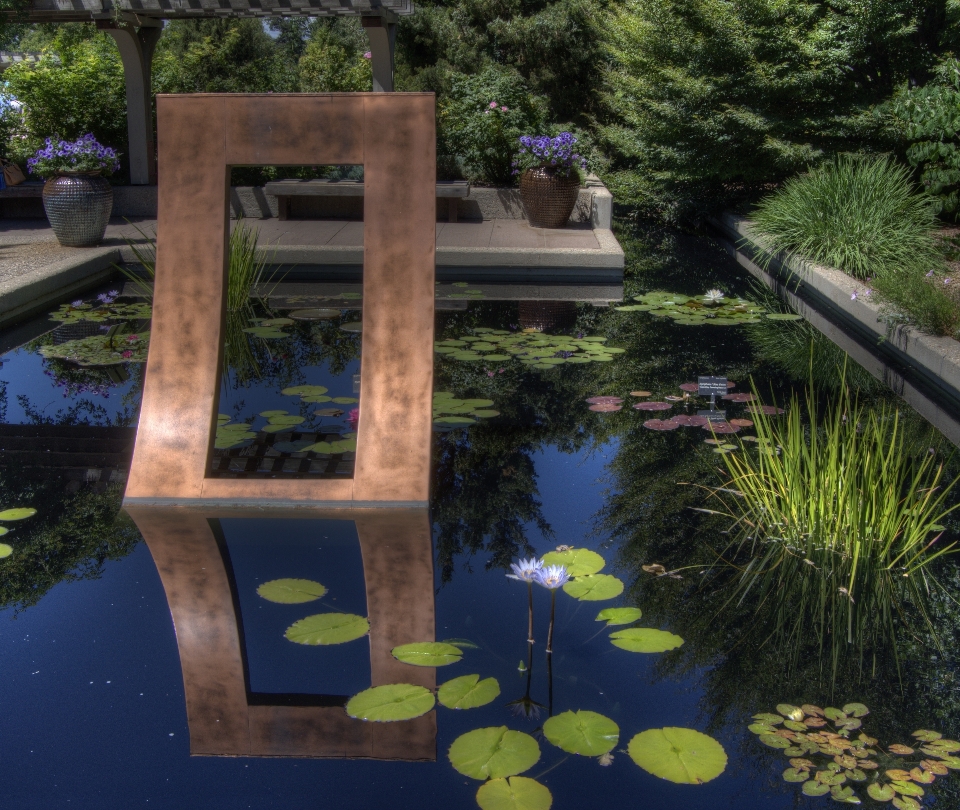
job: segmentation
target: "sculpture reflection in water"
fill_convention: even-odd
[[[411,721],[377,724],[351,719],[341,705],[269,705],[270,695],[250,693],[245,669],[242,627],[231,584],[232,572],[225,563],[213,526],[220,517],[243,518],[237,510],[148,507],[132,507],[127,509],[146,541],[161,578],[175,626],[184,682],[192,755],[334,757],[435,761],[436,757],[436,721],[434,711]],[[405,665],[391,656],[391,649],[401,644],[434,640],[435,626],[432,549],[429,516],[425,510],[258,510],[255,517],[277,519],[354,520],[362,554],[369,624],[371,684],[409,683],[436,688],[436,669]],[[324,703],[324,695],[317,695],[315,703]]]

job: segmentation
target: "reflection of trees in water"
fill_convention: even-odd
[[[123,492],[121,484],[106,487],[82,486],[74,492],[64,476],[47,471],[44,479],[25,478],[21,469],[0,468],[0,502],[4,507],[31,506],[39,510],[33,517],[7,525],[12,530],[2,539],[14,548],[14,553],[2,561],[2,577],[0,581],[0,609],[15,608],[19,610],[34,605],[58,583],[99,577],[107,560],[118,560],[131,552],[140,539],[137,529],[119,513]]]

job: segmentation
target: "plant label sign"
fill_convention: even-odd
[[[698,379],[698,394],[701,396],[724,396],[728,393],[727,380],[725,377],[720,377],[700,376]]]
[[[712,422],[721,422],[726,421],[726,414],[725,410],[715,410],[698,410],[697,414],[702,417],[703,417]]]

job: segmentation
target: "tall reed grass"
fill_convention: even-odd
[[[943,256],[934,234],[936,219],[929,200],[918,193],[912,182],[909,169],[887,157],[843,156],[787,181],[783,187],[760,202],[751,217],[766,250],[808,260],[840,269],[859,279],[901,273],[924,274],[931,269],[943,266]]]
[[[738,568],[733,599],[740,603],[750,600],[772,621],[773,634],[795,651],[813,641],[828,658],[834,675],[840,662],[857,655],[863,667],[882,646],[902,639],[918,622],[933,630],[928,608],[930,594],[937,586],[930,564],[955,548],[944,537],[944,522],[957,505],[950,502],[958,480],[944,481],[944,466],[927,450],[911,454],[897,410],[887,404],[867,409],[846,388],[821,415],[811,389],[807,389],[805,422],[799,400],[794,397],[785,417],[755,416],[757,448],[723,456],[730,482],[715,493],[735,520],[732,546],[724,553]]]
[[[269,293],[262,295],[262,289],[273,282],[273,275],[267,276],[267,256],[257,251],[259,230],[247,226],[241,219],[230,234],[226,325],[224,339],[224,375],[231,369],[240,383],[260,376],[259,362],[247,334],[243,331],[257,315],[252,301],[257,300],[264,306]],[[156,243],[145,233],[137,228],[145,241],[141,243],[126,240],[144,272],[144,276],[123,267],[119,268],[134,285],[139,295],[152,303],[156,264]]]

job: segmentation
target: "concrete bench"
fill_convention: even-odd
[[[338,196],[361,197],[365,194],[363,181],[318,179],[310,180],[289,179],[269,182],[264,187],[265,194],[276,197],[278,205],[278,216],[280,220],[287,220],[289,212],[289,199],[293,196],[324,196],[333,197]],[[437,181],[436,186],[436,197],[448,199],[448,221],[457,222],[457,199],[468,197],[471,186],[465,181]]]
[[[44,181],[28,181],[12,186],[8,185],[2,190],[0,190],[0,199],[42,198],[42,192],[44,185]]]

